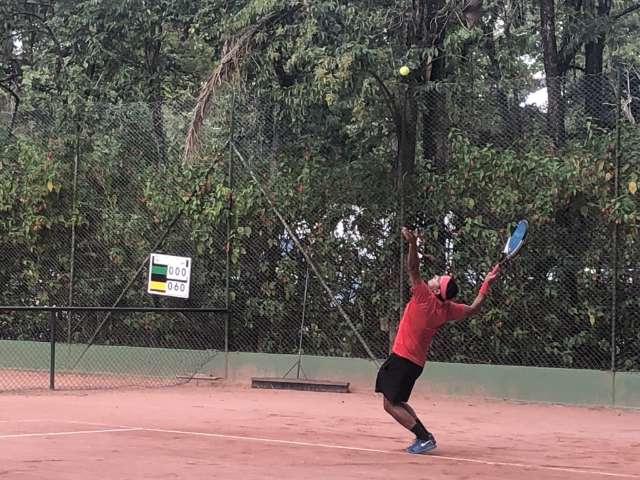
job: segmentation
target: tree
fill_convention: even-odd
[[[606,129],[588,129],[585,112],[611,103],[604,81],[602,99],[587,103],[584,70],[607,71],[614,54],[631,66],[638,58],[634,1],[598,13],[598,2],[495,0],[407,0],[354,2],[275,0],[186,2],[182,0],[107,2],[62,0],[26,15],[2,17],[6,35],[19,30],[25,49],[19,57],[5,44],[2,68],[19,74],[4,84],[19,96],[21,112],[47,112],[14,132],[15,142],[2,151],[0,177],[0,242],[19,253],[3,263],[3,279],[41,305],[63,282],[53,285],[51,271],[67,265],[69,225],[76,227],[76,264],[85,270],[76,285],[76,300],[108,303],[118,296],[148,250],[148,239],[170,223],[176,211],[187,210],[167,244],[175,249],[197,245],[198,265],[208,266],[197,278],[222,285],[226,253],[217,247],[227,242],[221,225],[233,198],[230,255],[233,275],[233,347],[278,352],[293,351],[305,284],[306,263],[246,172],[235,163],[233,193],[226,182],[229,137],[246,156],[281,211],[315,255],[322,275],[337,293],[332,299],[310,282],[307,338],[317,354],[363,355],[351,329],[333,307],[338,301],[382,355],[403,303],[406,283],[400,272],[399,221],[411,222],[433,238],[424,251],[459,273],[464,292],[474,292],[476,278],[490,262],[506,217],[527,216],[540,234],[534,249],[513,267],[517,293],[505,290],[505,299],[519,299],[488,311],[486,317],[506,323],[502,330],[485,321],[451,333],[438,358],[553,365],[587,364],[585,348],[603,353],[606,282],[585,274],[601,267],[608,241],[604,209],[617,221],[632,222],[635,205],[631,192],[614,201],[608,194],[612,138]],[[201,143],[193,165],[182,165],[174,142],[180,140],[193,93],[204,83],[187,150]],[[545,69],[550,108],[524,104],[540,86],[539,72]],[[78,212],[72,219],[71,177],[75,145],[79,146]],[[185,205],[184,194],[209,167],[215,172],[192,204]],[[635,113],[638,79],[630,73],[623,107],[631,119]],[[148,338],[163,338],[167,329],[151,324]],[[114,331],[129,333],[137,327],[114,321]],[[602,53],[587,58],[589,41]],[[158,162],[170,182],[158,182]],[[599,320],[584,325],[584,310]],[[410,76],[398,75],[402,65],[410,66]],[[16,12],[25,2],[6,2]],[[205,289],[213,299],[221,290]],[[28,268],[16,259],[30,257]],[[105,283],[115,271],[117,282]]]
[[[545,74],[548,96],[548,105],[547,122],[549,135],[553,140],[556,145],[560,145],[564,141],[565,133],[565,126],[564,105],[562,95],[562,73],[560,54],[557,46],[556,35],[556,17],[555,0],[540,0],[541,33],[544,56],[544,64]]]

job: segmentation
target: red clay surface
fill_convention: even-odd
[[[22,480],[41,479],[268,479],[475,479],[640,479],[640,411],[525,404],[488,400],[415,396],[411,403],[438,440],[438,450],[420,457],[403,452],[413,437],[383,412],[381,398],[373,393],[338,394],[260,390],[230,384],[218,384],[169,388],[87,392],[61,392],[0,395],[0,479]]]

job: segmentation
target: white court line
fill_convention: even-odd
[[[82,425],[98,426],[105,427],[121,429],[128,429],[145,430],[145,427],[135,427],[127,425],[121,425],[110,423],[91,422],[85,421],[65,420],[59,419],[54,420],[60,423],[64,423]]]
[[[421,458],[428,460],[443,460],[459,462],[473,463],[485,465],[535,469],[571,473],[597,475],[610,477],[640,479],[640,475],[578,469],[566,467],[557,467],[540,465],[480,460],[461,457],[443,456],[435,454],[428,455],[415,455],[412,457]],[[253,437],[186,431],[149,428],[144,428],[144,431],[210,437],[252,441],[310,447],[378,453],[410,455],[404,452],[356,447],[292,441]]]
[[[42,432],[36,433],[16,434],[0,435],[0,439],[14,438],[35,437],[64,436],[79,435],[86,434],[109,433],[120,432],[139,431],[146,430],[142,428],[136,428],[130,427],[132,428],[105,429],[99,430],[69,431],[67,432]]]
[[[65,423],[112,427],[119,427],[108,430],[99,430],[85,432],[89,433],[131,431],[142,431],[217,438],[299,446],[318,448],[398,455],[406,456],[410,454],[400,451],[386,450],[330,444],[313,443],[255,437],[211,433],[205,432],[188,431],[118,425],[100,423],[65,420],[56,420]],[[498,466],[561,472],[566,473],[574,473],[586,475],[596,475],[615,478],[621,478],[640,479],[640,475],[608,472],[567,467],[559,467],[531,464],[482,460],[462,457],[447,456],[435,454],[413,455],[411,459],[442,460],[456,462],[471,463],[490,466]],[[26,434],[26,436],[34,434]]]

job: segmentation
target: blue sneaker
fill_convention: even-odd
[[[415,441],[412,445],[407,448],[406,452],[413,454],[422,454],[426,453],[435,449],[437,445],[434,436],[430,435],[429,439],[425,440],[417,439]]]

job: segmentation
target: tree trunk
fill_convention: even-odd
[[[397,155],[397,166],[402,171],[396,172],[397,186],[400,190],[403,213],[402,223],[411,225],[417,222],[417,208],[414,204],[405,205],[405,199],[410,202],[414,196],[407,194],[415,190],[415,159],[417,146],[418,104],[414,86],[442,78],[444,70],[444,61],[440,52],[432,62],[432,57],[422,58],[422,64],[409,76],[404,98],[398,102],[399,114],[396,122],[398,146]],[[407,24],[406,36],[403,40],[407,48],[418,47],[422,48],[437,47],[441,51],[446,28],[446,19],[443,15],[445,0],[413,0]],[[448,156],[448,116],[446,112],[446,98],[443,94],[433,91],[428,93],[425,98],[427,105],[422,114],[422,141],[425,157],[438,164],[446,164]],[[393,344],[399,318],[392,321],[389,327],[389,343]],[[407,283],[403,274],[399,277],[401,293]],[[399,262],[405,262],[402,257]]]
[[[423,156],[426,161],[436,172],[444,173],[448,167],[450,154],[449,145],[449,113],[446,89],[437,89],[438,85],[446,79],[447,75],[444,47],[447,19],[441,16],[445,5],[443,0],[428,0],[427,18],[429,45],[438,48],[438,55],[430,61],[429,69],[425,69],[425,81],[433,87],[427,90],[424,97],[426,103],[422,117],[422,138]],[[440,226],[444,225],[444,219],[448,213],[447,211],[426,213],[423,206],[419,210],[421,217],[416,223],[422,226],[433,223]],[[445,270],[446,260],[444,255],[445,249],[446,235],[439,235],[437,240],[441,248],[442,255],[439,255],[432,267],[437,267],[441,272]]]
[[[153,133],[156,146],[157,159],[156,162],[158,166],[166,164],[166,143],[163,112],[162,112],[164,96],[162,90],[161,69],[160,60],[162,45],[161,39],[162,35],[162,25],[158,23],[155,27],[155,37],[146,39],[144,43],[145,67],[148,78],[149,90],[148,98],[151,100],[152,121]]]
[[[561,145],[565,137],[564,114],[564,107],[562,95],[562,81],[560,67],[560,60],[558,52],[556,38],[555,15],[555,0],[540,0],[540,7],[541,27],[544,61],[548,100],[547,123],[548,133],[556,146]]]
[[[158,166],[166,164],[166,141],[164,125],[164,119],[162,110],[163,106],[163,102],[161,96],[160,98],[156,97],[158,99],[152,102],[152,113],[153,129],[157,152],[157,162]]]
[[[599,126],[604,126],[606,121],[604,108],[603,107],[604,103],[603,80],[602,76],[603,68],[603,55],[606,39],[606,34],[602,33],[595,38],[585,44],[585,87],[584,94],[585,110],[587,117],[594,119]],[[597,5],[597,18],[608,17],[611,9],[611,0],[598,0]],[[594,6],[590,5],[593,10]]]
[[[422,141],[424,158],[431,164],[436,171],[441,172],[445,170],[448,163],[449,155],[448,139],[449,127],[449,117],[448,113],[446,93],[432,89],[425,94],[425,98],[426,104],[422,119]],[[444,79],[445,62],[443,58],[436,58],[433,63],[430,81],[434,83]]]
[[[423,117],[422,134],[423,154],[426,160],[430,161],[434,168],[439,171],[443,171],[446,167],[449,157],[449,118],[447,104],[446,93],[431,89],[425,94],[426,108]],[[425,69],[425,81],[435,85],[446,78],[446,67],[445,58],[442,52],[446,31],[446,18],[441,15],[446,4],[445,0],[426,0],[426,17],[424,25],[426,44],[438,48],[438,54]]]
[[[502,88],[500,84],[501,76],[500,64],[494,38],[495,20],[498,16],[498,13],[494,11],[490,21],[486,23],[483,29],[485,36],[483,47],[490,61],[489,75],[495,84],[496,109],[501,121],[500,127],[501,143],[504,145],[510,145],[514,137],[520,138],[518,128],[513,128],[518,124],[512,117],[508,96]]]
[[[415,94],[415,88],[412,82],[406,88],[400,114],[400,128],[398,134],[398,158],[402,176],[411,177],[415,172],[415,161],[417,134],[417,104]]]

